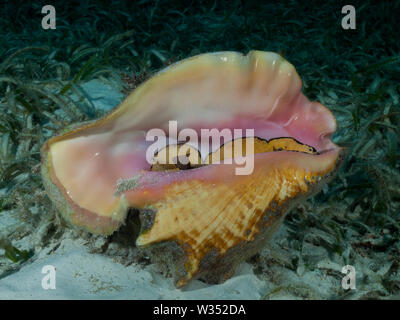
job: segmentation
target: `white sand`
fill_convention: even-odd
[[[0,280],[0,299],[259,299],[267,289],[264,283],[253,274],[251,266],[246,263],[242,264],[236,275],[231,279],[220,285],[207,285],[199,281],[193,281],[183,290],[174,288],[171,278],[166,278],[156,272],[153,265],[143,268],[137,265],[127,266],[114,262],[112,258],[102,255],[89,253],[87,248],[82,241],[77,240],[65,239],[55,253],[48,255],[44,249],[33,262],[28,262],[18,271]],[[42,274],[42,268],[47,265],[55,266],[56,289],[43,289],[42,282],[47,273]]]

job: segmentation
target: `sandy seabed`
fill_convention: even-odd
[[[303,247],[301,254],[290,248],[287,242],[287,227],[283,225],[267,248],[251,261],[241,264],[235,275],[224,283],[217,285],[209,285],[195,279],[183,289],[175,289],[172,278],[163,276],[155,266],[149,263],[145,265],[136,263],[125,264],[111,254],[95,253],[89,248],[87,239],[79,238],[74,231],[68,229],[62,230],[62,237],[43,245],[42,240],[51,223],[44,223],[33,232],[13,238],[24,226],[26,222],[10,211],[2,211],[0,215],[0,234],[6,234],[19,249],[34,250],[34,256],[22,264],[14,264],[5,258],[0,258],[0,299],[212,299],[329,299],[347,296],[340,282],[345,275],[340,272],[345,264],[339,256],[330,256],[324,248],[310,245]],[[97,80],[92,80],[82,86],[97,108],[108,111],[119,104],[124,96],[113,86]],[[371,260],[366,257],[360,258],[357,267],[357,281],[362,283],[348,295],[352,298],[360,298],[371,292],[379,292],[382,288],[378,281],[361,282],[366,276],[372,279],[388,271],[391,266],[385,264],[371,271]],[[47,274],[42,272],[44,267],[50,265],[56,269],[55,289],[44,289],[42,283]],[[311,268],[307,265],[311,260],[316,268]],[[293,264],[294,257],[297,263]]]

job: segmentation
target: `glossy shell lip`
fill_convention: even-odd
[[[163,70],[134,90],[114,112],[104,118],[48,140],[42,148],[42,175],[46,190],[63,217],[72,224],[98,234],[111,234],[124,223],[129,207],[141,209],[142,230],[136,245],[146,245],[172,242],[181,246],[172,256],[182,255],[178,260],[167,263],[176,267],[176,285],[184,285],[193,278],[202,275],[210,276],[211,260],[223,261],[220,273],[223,279],[238,262],[259,248],[275,229],[289,208],[297,201],[315,193],[336,172],[344,152],[330,140],[330,136],[336,129],[336,122],[331,112],[319,103],[310,101],[301,93],[301,81],[293,66],[280,56],[271,52],[252,51],[245,55],[234,52],[207,53],[184,60]],[[180,128],[191,128],[199,132],[205,128],[254,129],[254,136],[267,140],[288,136],[315,149],[316,154],[289,151],[267,152],[248,156],[254,161],[254,173],[248,176],[235,175],[236,164],[212,164],[189,170],[179,170],[172,172],[153,172],[144,155],[150,143],[145,141],[145,132],[156,127],[167,132],[170,119],[178,120]],[[250,250],[236,249],[245,244]],[[209,252],[214,252],[212,260]]]

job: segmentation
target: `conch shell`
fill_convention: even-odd
[[[293,66],[279,55],[271,52],[252,51],[246,55],[234,52],[207,53],[183,60],[161,71],[134,90],[115,111],[104,118],[52,138],[42,148],[42,177],[48,194],[63,217],[72,224],[96,234],[110,235],[125,222],[129,208],[138,208],[141,228],[135,245],[149,248],[153,260],[168,265],[179,288],[194,278],[200,278],[213,283],[218,283],[230,277],[239,263],[258,252],[278,227],[291,207],[315,193],[333,176],[342,159],[342,150],[329,139],[336,128],[335,118],[327,108],[316,102],[310,102],[301,92],[301,80]],[[226,141],[208,154],[201,154],[199,145],[190,147],[185,153],[195,165],[187,167],[159,165],[156,152],[153,163],[146,160],[146,153],[151,144],[146,138],[146,132],[155,128],[168,132],[169,120],[175,120],[179,130],[189,128],[200,134],[202,129],[254,129],[254,136],[245,136],[241,141],[254,146],[252,153],[236,153],[232,141]],[[237,169],[242,166],[236,162],[226,163],[225,159],[213,160],[222,150],[231,152],[230,158],[240,157],[253,162],[254,166],[251,174],[238,174]],[[179,141],[165,146],[179,151]]]

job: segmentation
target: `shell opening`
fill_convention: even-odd
[[[201,151],[195,147],[186,143],[170,144],[155,153],[150,170],[153,171],[174,171],[192,169],[211,164],[219,164],[223,163],[227,160],[233,159],[259,153],[287,151],[300,152],[311,154],[319,154],[314,147],[302,143],[291,137],[284,137],[267,140],[257,137],[244,137],[246,138],[235,139],[221,145],[219,149],[214,152],[210,152],[206,157],[204,161],[202,161]]]

